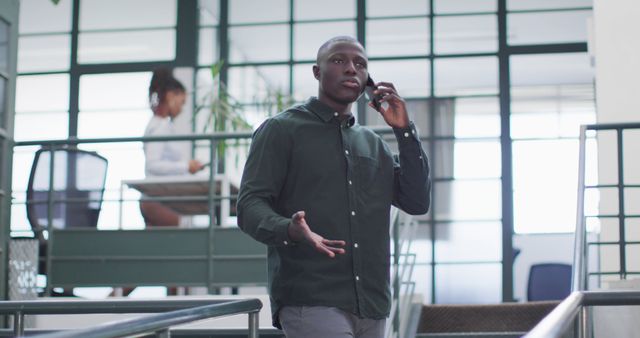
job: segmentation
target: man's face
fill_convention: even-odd
[[[315,78],[319,81],[319,97],[321,101],[328,101],[343,105],[347,105],[353,103],[363,93],[368,75],[367,65],[368,59],[361,45],[354,42],[338,42],[331,45],[323,54],[319,56],[318,63],[313,69]]]

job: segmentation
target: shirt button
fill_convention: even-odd
[[[348,181],[349,185],[352,185],[352,181],[350,180]]]
[[[282,243],[284,243],[284,245],[288,245],[288,242],[286,240]]]
[[[359,281],[360,280],[359,276],[357,276],[355,277],[356,281]]]
[[[409,133],[407,132],[405,132],[404,135],[405,137],[409,137]]]
[[[355,216],[356,214],[355,210],[354,212],[353,210],[351,213],[352,216]]]
[[[338,112],[334,112],[334,114],[333,115],[337,117],[338,115],[339,117],[339,113]]]
[[[348,150],[347,150],[345,150],[345,154],[347,154],[348,156],[349,152]]]
[[[358,248],[358,243],[355,243],[354,246],[356,248]]]

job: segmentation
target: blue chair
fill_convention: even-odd
[[[527,293],[527,297],[528,301],[561,300],[565,299],[571,293],[571,284],[572,266],[569,264],[555,263],[546,263],[542,264],[535,264],[531,266],[529,274]]]
[[[96,228],[101,208],[107,171],[107,159],[94,152],[86,151],[69,147],[47,147],[38,150],[35,155],[28,183],[26,209],[28,218],[35,236],[38,240],[40,249],[40,260],[39,269],[40,273],[45,274],[48,231],[52,228],[60,229],[65,228]],[[49,192],[52,166],[53,168],[53,190]],[[50,195],[54,200],[51,210],[48,203]],[[54,161],[53,166],[51,162],[52,156]],[[48,224],[50,218],[52,224]]]

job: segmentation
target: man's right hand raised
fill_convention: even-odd
[[[344,246],[346,245],[346,242],[342,240],[332,240],[326,239],[316,233],[312,232],[305,219],[305,211],[297,211],[293,216],[288,228],[288,232],[289,238],[296,242],[310,245],[320,252],[327,255],[332,258],[334,258],[336,254],[344,254],[345,252]]]

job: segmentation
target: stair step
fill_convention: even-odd
[[[519,338],[528,333],[525,332],[466,332],[462,333],[421,333],[416,335],[416,338],[467,338],[471,337],[490,338]]]
[[[423,306],[419,325],[417,330],[418,334],[441,334],[448,333],[465,334],[469,336],[478,336],[482,333],[488,333],[490,337],[503,333],[512,335],[529,331],[558,305],[559,301],[545,301],[544,302],[510,303],[479,305],[427,305]],[[459,336],[441,336],[444,337],[465,337]],[[439,336],[426,336],[430,337],[441,337]]]
[[[416,338],[467,338],[471,337],[488,338],[519,338],[528,333],[524,332],[463,332],[458,333],[421,333],[416,335]]]
[[[426,333],[418,334],[414,337],[419,338],[467,338],[471,337],[490,338],[520,338],[528,332],[468,332],[466,333]]]
[[[208,329],[175,329],[171,331],[171,337],[176,338],[201,338],[205,337],[218,338],[246,338],[248,335],[248,329],[214,329],[216,330]],[[283,332],[274,328],[275,329],[261,329],[259,332],[259,338],[285,338]]]

